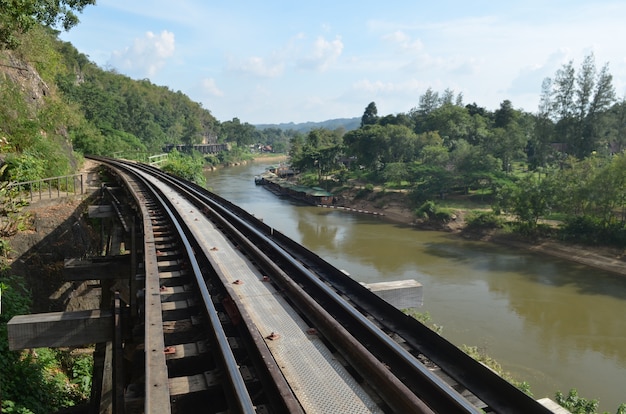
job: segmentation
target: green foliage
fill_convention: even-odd
[[[456,186],[457,181],[454,173],[448,169],[438,166],[433,166],[420,163],[416,163],[412,167],[413,180],[415,184],[409,196],[416,204],[430,199],[431,200],[436,198],[441,199]]]
[[[52,357],[52,364],[59,367],[66,376],[72,390],[73,395],[80,401],[85,401],[89,399],[91,391],[93,364],[93,357],[91,352],[83,353],[75,353],[68,349],[54,349]]]
[[[537,227],[539,218],[549,213],[557,202],[559,193],[560,185],[553,175],[548,175],[542,178],[531,175],[527,175],[516,183],[500,188],[497,198],[497,202],[494,208],[497,212],[501,210],[510,212],[516,215],[520,223],[532,230]]]
[[[1,0],[0,3],[0,37],[0,49],[4,48],[15,49],[20,45],[20,35],[26,32],[36,25],[40,24],[53,27],[58,25],[67,30],[74,26],[79,22],[75,12],[81,12],[86,5],[95,4],[95,0],[75,0],[47,1],[43,0],[31,1],[19,1]]]
[[[39,76],[47,82],[52,82],[58,75],[68,72],[61,55],[56,49],[55,44],[55,38],[56,34],[51,29],[37,25],[30,30],[27,36],[23,36],[20,46],[16,51],[30,62],[35,68]]]
[[[11,250],[10,244],[9,244],[8,240],[4,239],[0,239],[0,255],[4,257],[6,257]]]
[[[563,407],[569,410],[573,414],[596,414],[599,401],[594,399],[590,400],[585,398],[579,397],[576,389],[571,389],[566,397],[562,392],[558,391],[555,396],[556,402]]]
[[[87,401],[90,395],[91,361],[89,356],[74,358],[61,357],[66,352],[42,348],[29,352],[8,351],[7,323],[13,316],[29,313],[31,298],[22,278],[4,275],[0,279],[0,287],[2,291],[2,312],[0,316],[0,382],[2,398],[2,412],[19,413],[45,413],[54,412],[63,407],[68,407]],[[71,372],[71,380],[65,372]]]
[[[596,245],[600,244],[605,245],[611,245],[617,247],[623,247],[626,243],[626,228],[623,223],[606,224],[601,218],[586,215],[581,216],[567,217],[561,226],[558,234],[561,240]]]
[[[367,106],[361,119],[361,128],[362,126],[375,124],[378,120],[378,113],[377,108],[375,102],[371,102]]]
[[[481,349],[475,346],[462,345],[461,348],[463,351],[474,359],[482,363],[497,373],[506,380],[530,396],[532,396],[532,393],[530,389],[530,385],[526,382],[521,382],[517,381],[507,372],[503,369],[500,363],[486,353],[484,349]]]
[[[195,152],[189,155],[174,150],[169,153],[167,161],[161,165],[161,169],[164,171],[176,176],[193,182],[202,186],[206,185],[206,179],[203,173],[203,158],[199,153]]]
[[[441,336],[443,329],[443,327],[432,322],[431,316],[429,312],[418,312],[413,309],[402,309],[402,312],[416,319],[423,324],[427,326]]]
[[[257,137],[255,127],[245,122],[243,123],[237,118],[233,118],[233,120],[222,123],[221,130],[221,138],[223,141],[236,143],[235,144],[240,147],[245,147],[254,143]]]
[[[306,137],[299,136],[293,142],[290,153],[292,167],[297,171],[304,173],[308,173],[315,172],[317,176],[316,182],[311,184],[316,186],[321,185],[332,173],[341,171],[345,168],[339,161],[343,152],[341,131],[332,131],[320,129],[314,129],[308,133]]]
[[[401,185],[403,181],[409,180],[409,172],[406,163],[390,163],[385,166],[383,172],[383,176],[385,180],[393,184]]]
[[[70,368],[71,376],[71,383],[76,385],[78,395],[80,395],[82,399],[86,400],[90,397],[92,385],[93,357],[90,353],[89,355],[82,355],[72,360]]]
[[[241,147],[236,145],[232,145],[228,151],[222,151],[217,154],[218,164],[230,165],[235,164],[246,161],[253,160],[253,155],[249,151],[247,147]]]
[[[554,121],[555,125],[554,130],[559,142],[567,144],[567,152],[575,154],[579,159],[583,159],[606,145],[605,139],[608,129],[608,109],[615,100],[615,92],[612,82],[612,76],[608,71],[608,64],[604,65],[598,72],[596,68],[594,54],[590,54],[585,57],[577,73],[572,61],[561,67],[552,79],[546,79],[543,86],[541,107],[546,117]]]
[[[365,198],[371,194],[374,190],[374,185],[370,183],[367,183],[363,188],[359,189],[359,190],[355,196],[356,199],[361,199]]]
[[[475,211],[477,210],[469,212],[465,219],[466,221],[466,228],[469,230],[494,229],[498,229],[503,227],[504,220],[501,216],[497,215],[492,211]]]
[[[433,201],[430,200],[425,202],[419,207],[415,210],[415,214],[418,218],[427,220],[432,222],[441,223],[446,223],[452,220],[454,213],[452,209],[438,207]]]
[[[45,169],[45,160],[41,154],[35,153],[28,150],[20,154],[18,153],[9,153],[6,158],[5,161],[8,167],[6,171],[6,180],[18,182],[33,181],[44,177]]]
[[[54,79],[59,88],[69,101],[78,106],[91,126],[80,125],[78,131],[69,130],[77,149],[85,153],[108,155],[118,152],[161,152],[166,144],[199,144],[204,138],[213,143],[220,134],[218,121],[209,112],[180,92],[174,92],[165,87],[156,86],[147,80],[136,81],[111,71],[104,71],[88,61],[86,57],[80,54],[70,45],[58,41],[57,47],[63,58],[67,67],[74,69]]]

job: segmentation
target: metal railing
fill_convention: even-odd
[[[83,174],[68,175],[23,182],[11,183],[7,185],[7,190],[12,190],[21,193],[28,193],[31,201],[35,200],[38,195],[38,200],[46,199],[52,199],[54,195],[57,198],[73,195],[84,194],[84,183]]]
[[[153,166],[157,166],[157,167],[162,163],[167,161],[168,159],[168,155],[167,153],[164,153],[155,155],[148,157],[148,163]]]

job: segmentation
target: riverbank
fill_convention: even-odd
[[[535,242],[526,241],[509,235],[496,232],[477,235],[464,232],[466,211],[460,209],[456,211],[454,220],[437,230],[447,231],[456,234],[461,237],[496,243],[527,250],[556,257],[617,274],[626,276],[626,258],[624,250],[611,247],[603,247],[569,244],[552,240],[542,240]],[[351,190],[343,192],[340,197],[342,205],[357,210],[361,210],[376,213],[388,220],[407,225],[414,226],[418,225],[413,209],[409,208],[405,195],[399,192],[372,193],[367,197],[358,197],[358,191]]]
[[[269,162],[278,163],[287,161],[288,156],[284,154],[262,153],[260,154],[255,154],[253,158],[248,160],[243,160],[235,162],[225,163],[227,164],[211,165],[209,166],[205,165],[204,169],[207,170],[214,171],[221,168],[232,167],[234,166],[245,165],[249,163],[260,162]]]

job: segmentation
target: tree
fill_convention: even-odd
[[[410,128],[400,125],[387,125],[382,127],[382,136],[384,143],[382,148],[381,161],[384,164],[398,162],[409,162],[415,160],[417,156],[417,136]]]
[[[499,128],[507,128],[512,122],[516,121],[518,114],[513,107],[510,100],[504,100],[500,105],[499,109],[495,111],[494,116],[494,127]]]
[[[347,155],[356,157],[358,164],[372,171],[377,171],[380,166],[380,161],[382,153],[384,140],[382,130],[384,128],[379,125],[367,125],[367,126],[348,132],[344,135],[343,140]]]
[[[438,131],[439,135],[443,138],[445,145],[450,146],[452,142],[459,140],[468,140],[472,131],[472,120],[466,108],[461,106],[457,106],[453,104],[445,104],[432,111],[424,118],[422,123],[416,127],[418,133],[433,131]]]
[[[400,185],[404,181],[409,178],[409,172],[405,163],[397,162],[386,164],[383,172],[383,176],[386,181]]]
[[[378,119],[378,115],[377,108],[375,102],[371,102],[366,108],[363,115],[361,119],[361,127],[368,125],[373,125],[377,123]]]
[[[615,99],[615,93],[612,83],[612,76],[608,70],[608,64],[604,65],[600,71],[596,70],[594,55],[586,56],[577,75],[572,60],[557,71],[554,79],[544,81],[543,88],[549,88],[542,92],[542,105],[556,125],[556,133],[560,140],[568,145],[569,151],[580,158],[584,158],[608,143],[602,141],[603,131],[608,128],[606,112]]]
[[[500,109],[496,110],[494,114],[494,128],[481,140],[481,145],[487,153],[493,155],[501,160],[503,170],[509,172],[513,161],[523,157],[527,141],[525,130],[521,125],[523,118],[521,112],[514,109],[508,99],[501,103]]]
[[[613,105],[609,113],[610,117],[609,118],[610,125],[609,134],[609,148],[610,153],[620,153],[626,150],[626,97],[623,97],[617,104]]]
[[[419,107],[414,111],[421,115],[427,115],[434,110],[440,106],[439,93],[435,92],[429,87],[423,95],[419,99]]]
[[[244,147],[254,143],[255,137],[255,127],[249,123],[245,122],[242,124],[239,118],[235,117],[232,121],[227,121],[222,124],[221,132],[223,133],[223,141],[236,142],[239,147]]]
[[[76,25],[80,21],[74,12],[81,12],[88,5],[93,5],[97,2],[94,0],[28,0],[22,1],[0,0],[0,49],[14,49],[20,44],[18,36],[28,31],[33,25],[38,24],[53,27],[61,27],[67,31]]]
[[[530,168],[534,170],[540,167],[544,167],[549,163],[554,152],[550,144],[554,141],[555,131],[555,125],[553,119],[551,119],[551,100],[552,82],[549,77],[543,80],[538,114],[535,116],[533,132],[526,149]]]
[[[317,180],[321,183],[323,178],[327,175],[340,167],[339,163],[339,159],[343,149],[342,141],[339,130],[332,131],[325,129],[315,129],[310,131],[304,140],[292,140],[291,163],[292,167],[301,172],[308,172],[315,171],[317,174]]]
[[[530,229],[536,229],[539,218],[549,213],[555,205],[558,196],[560,183],[555,178],[555,174],[549,174],[543,177],[537,177],[533,175],[527,175],[524,177],[513,186],[505,187],[499,192],[499,206],[515,214],[520,222],[525,225]]]

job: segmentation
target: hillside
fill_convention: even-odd
[[[179,91],[175,92],[166,87],[155,85],[147,80],[133,80],[112,70],[101,69],[69,43],[59,40],[57,32],[37,25],[21,37],[19,47],[14,50],[0,50],[0,135],[2,139],[1,156],[8,166],[3,176],[3,180],[24,181],[72,173],[77,167],[82,154],[137,157],[161,152],[165,144],[190,144],[224,142],[231,137],[221,131],[221,124],[208,110]]]
[[[342,128],[347,131],[358,129],[360,127],[361,119],[359,116],[354,118],[340,118],[317,122],[292,123],[294,122],[275,124],[259,124],[255,125],[256,128],[261,130],[265,129],[276,128],[280,129],[284,131],[291,130],[303,133],[306,133],[314,129],[322,128],[332,130]]]

